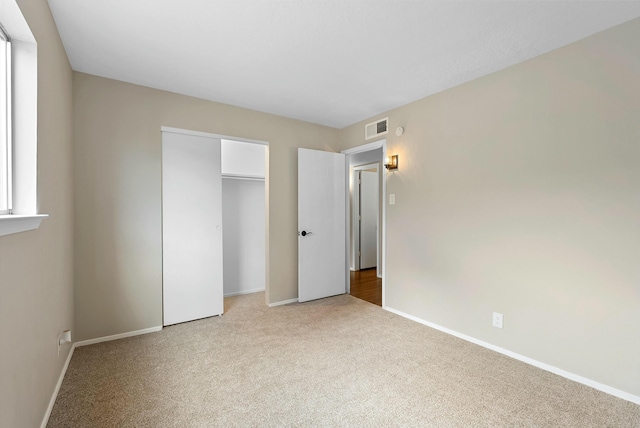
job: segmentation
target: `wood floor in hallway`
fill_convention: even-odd
[[[377,277],[376,268],[372,268],[358,271],[351,271],[350,294],[353,296],[377,305],[382,307],[382,279]]]

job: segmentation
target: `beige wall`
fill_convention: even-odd
[[[640,180],[640,90],[637,83],[640,72],[640,21],[636,20],[533,60],[389,112],[391,128],[401,125],[407,129],[403,136],[387,135],[390,153],[400,153],[400,170],[388,175],[388,193],[396,193],[397,205],[388,207],[387,303],[390,307],[636,395],[640,395],[640,345],[637,328],[640,323],[640,288],[638,274],[640,204],[637,191]],[[160,125],[269,141],[270,174],[269,191],[269,303],[297,297],[296,178],[297,146],[329,150],[361,145],[364,122],[338,130],[73,72],[71,71],[45,0],[17,0],[38,42],[39,67],[38,150],[40,211],[52,215],[38,230],[0,237],[0,426],[26,427],[39,426],[67,355],[68,345],[58,357],[56,343],[59,332],[73,325],[76,341],[161,325]],[[505,328],[500,331],[489,326],[492,310],[505,314]]]
[[[389,153],[399,153],[399,171],[388,174],[388,193],[396,194],[396,205],[387,207],[387,274],[386,303],[389,307],[635,395],[640,397],[640,193],[640,19],[534,59],[375,117],[389,116],[391,130],[403,125],[407,132],[399,138],[392,131],[387,137]],[[341,149],[362,144],[363,125],[374,118],[340,130]],[[504,313],[504,330],[491,327],[492,311]]]
[[[0,427],[39,427],[70,349],[69,345],[63,346],[59,357],[57,353],[57,340],[60,332],[73,326],[73,245],[72,142],[72,73],[46,1],[17,0],[38,44],[38,202],[40,212],[50,214],[38,230],[0,237],[0,400]]]
[[[162,325],[161,226],[161,126],[181,128],[269,142],[269,252],[269,303],[297,298],[297,146],[330,150],[337,143],[337,130],[317,125],[79,73],[74,73],[75,202],[76,223],[75,296],[77,339],[84,340]]]

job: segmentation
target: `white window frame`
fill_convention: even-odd
[[[6,34],[10,35],[11,45],[11,114],[11,200],[11,210],[0,213],[0,236],[36,229],[47,215],[38,213],[37,192],[37,43],[20,9],[15,1],[0,1],[0,17]]]
[[[4,44],[0,58],[0,76],[3,76],[0,80],[0,93],[5,95],[0,100],[0,211],[0,215],[12,214],[12,137],[11,126],[12,122],[11,115],[12,108],[11,85],[12,80],[11,71],[11,39],[0,21],[0,43]]]

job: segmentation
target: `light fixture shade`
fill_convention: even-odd
[[[392,155],[388,157],[385,160],[384,166],[389,170],[393,170],[398,169],[398,155]]]

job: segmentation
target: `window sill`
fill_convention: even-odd
[[[37,215],[0,215],[0,236],[12,234],[37,229],[40,225],[42,221],[50,216],[46,214],[39,214]]]

